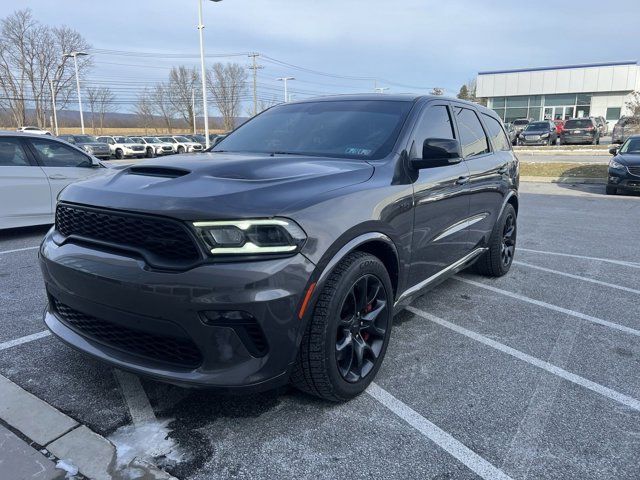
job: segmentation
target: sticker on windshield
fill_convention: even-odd
[[[371,150],[370,149],[351,147],[347,148],[346,147],[345,153],[349,155],[352,155],[367,156],[371,154]]]

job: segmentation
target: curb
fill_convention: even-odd
[[[35,444],[49,452],[59,459],[63,459],[77,467],[81,474],[92,479],[101,480],[108,480],[121,477],[123,472],[117,471],[116,456],[116,449],[112,442],[69,417],[52,406],[23,389],[0,374],[0,419]],[[173,476],[142,459],[136,458],[127,467],[143,474],[141,478],[163,480],[177,480]]]
[[[552,177],[530,176],[521,176],[520,179],[523,182],[553,183],[570,184],[593,184],[604,185],[608,182],[604,179],[600,178],[576,177]]]

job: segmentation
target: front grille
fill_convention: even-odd
[[[192,341],[186,337],[186,333],[182,332],[184,337],[164,336],[141,331],[130,328],[82,313],[62,303],[56,299],[53,299],[53,305],[59,319],[67,326],[83,336],[121,351],[156,361],[191,368],[197,368],[202,362],[202,357],[200,351]]]
[[[198,248],[184,226],[177,222],[167,219],[122,213],[106,210],[92,209],[64,204],[58,204],[56,211],[55,225],[59,233],[66,237],[75,236],[90,241],[104,242],[117,247],[138,251],[154,264],[162,263],[179,264],[192,263],[200,259]]]
[[[133,146],[130,148],[134,151],[144,151],[145,147],[141,146]]]
[[[640,166],[628,166],[627,168],[630,173],[635,176],[640,176]]]

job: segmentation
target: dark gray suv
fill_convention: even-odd
[[[331,97],[275,106],[240,127],[207,153],[144,161],[68,187],[59,195],[55,225],[45,237],[39,254],[49,302],[44,319],[50,331],[72,346],[116,366],[171,383],[231,390],[256,391],[291,383],[305,391],[329,400],[344,401],[364,391],[379,369],[389,341],[393,315],[426,290],[470,265],[483,275],[502,276],[510,270],[516,244],[519,166],[501,122],[493,111],[471,103],[440,97],[362,95]]]

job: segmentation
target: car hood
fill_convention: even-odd
[[[374,167],[365,161],[302,156],[274,156],[259,154],[233,154],[212,152],[196,156],[186,155],[173,156],[169,161],[156,159],[136,163],[120,169],[110,169],[109,174],[74,183],[65,189],[59,199],[63,201],[100,207],[170,216],[186,220],[198,220],[261,217],[278,215],[292,205],[330,191],[367,181],[373,175]]]
[[[640,166],[640,154],[636,153],[626,153],[624,154],[619,154],[614,158],[617,162],[627,166]]]

